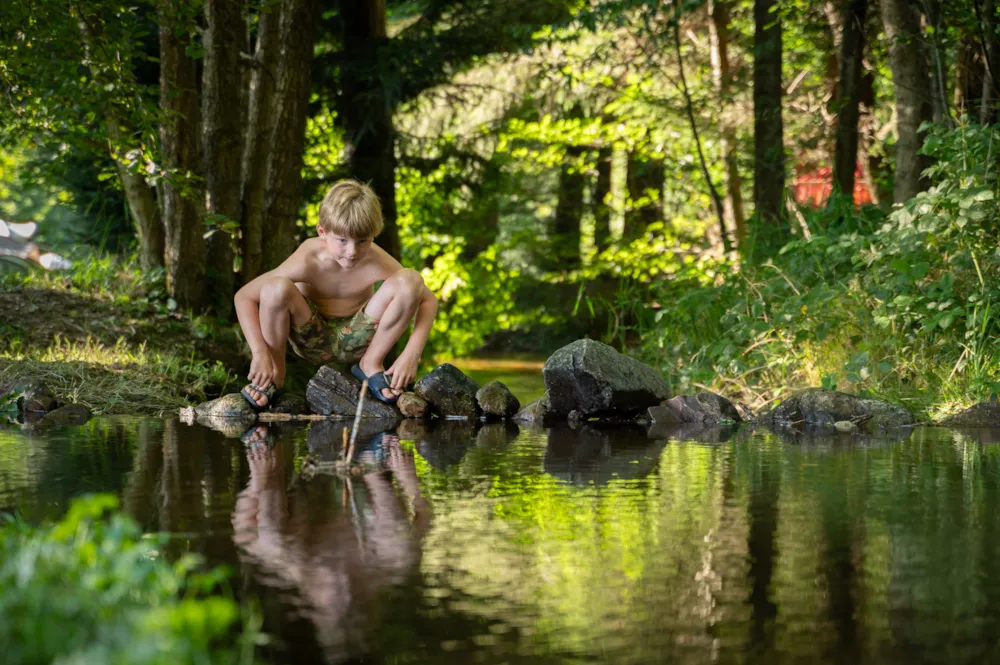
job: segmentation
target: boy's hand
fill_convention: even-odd
[[[275,378],[277,369],[273,359],[269,353],[260,353],[253,355],[248,378],[255,386],[262,390],[266,390]]]
[[[384,374],[391,377],[390,387],[399,394],[414,380],[419,363],[419,356],[412,356],[404,351],[392,365],[389,369],[385,370]]]

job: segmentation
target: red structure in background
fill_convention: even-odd
[[[797,173],[794,182],[794,200],[800,205],[811,205],[815,207],[824,206],[832,190],[832,167],[824,166],[809,170],[801,166],[796,169]],[[864,183],[860,166],[856,166],[853,195],[853,202],[855,206],[872,203],[873,200],[868,186]]]

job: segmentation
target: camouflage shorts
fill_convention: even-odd
[[[378,322],[364,312],[364,307],[351,317],[331,318],[323,316],[313,303],[309,301],[312,316],[305,324],[291,327],[289,341],[293,351],[299,356],[311,363],[318,366],[330,363],[344,363],[357,361],[364,355],[377,329]]]

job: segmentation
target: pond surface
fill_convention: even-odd
[[[267,440],[251,446],[208,429],[175,421],[101,418],[34,438],[13,429],[0,430],[0,508],[19,510],[32,521],[63,514],[73,496],[92,491],[113,491],[146,529],[172,532],[171,555],[192,550],[233,569],[232,587],[242,599],[257,598],[273,641],[261,657],[279,663],[383,662],[388,663],[787,663],[975,663],[998,658],[1000,640],[1000,433],[919,429],[892,439],[804,436],[783,438],[764,430],[601,428],[519,430],[512,425],[445,422],[431,428],[406,422],[396,438],[366,434],[360,458],[383,464],[387,471],[346,480],[314,466],[340,454],[341,423],[268,428]]]

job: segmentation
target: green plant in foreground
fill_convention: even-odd
[[[194,663],[252,663],[255,643],[260,640],[255,616],[241,616],[241,608],[227,595],[209,595],[224,582],[225,571],[195,572],[199,559],[188,555],[171,565],[161,556],[162,537],[143,535],[134,521],[121,513],[105,514],[118,508],[117,498],[109,495],[94,495],[75,500],[65,518],[49,527],[34,528],[10,517],[0,531],[0,648],[6,665],[61,663],[89,663],[140,665]]]

